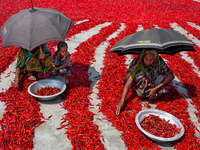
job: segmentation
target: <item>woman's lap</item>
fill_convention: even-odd
[[[38,58],[32,56],[30,57],[26,60],[25,66],[26,70],[31,71],[36,71],[41,75],[46,75],[50,72],[48,71],[51,71],[53,67],[53,61],[49,59],[46,58],[42,63]]]
[[[146,97],[147,93],[145,93],[145,91],[158,85],[163,82],[163,81],[166,76],[167,75],[162,74],[158,75],[156,79],[152,82],[154,83],[150,83],[150,79],[148,77],[146,73],[146,71],[142,70],[140,71],[138,71],[135,76],[134,81],[134,89],[136,92],[138,96],[138,97],[142,98]],[[168,92],[169,86],[166,86],[162,88],[157,92],[157,94],[155,98],[157,98],[161,96],[163,94]]]

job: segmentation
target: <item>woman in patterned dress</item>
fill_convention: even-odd
[[[37,73],[39,77],[43,77],[43,78],[47,77],[51,74],[51,70],[54,68],[53,61],[49,56],[51,56],[51,53],[44,43],[43,45],[39,46],[34,49],[30,51],[26,50],[27,49],[20,48],[20,50],[18,54],[16,69],[15,80],[14,86],[17,88],[18,87],[20,74],[22,72],[27,72],[27,77],[32,80],[36,80],[35,75],[34,77],[32,73],[35,72]]]
[[[116,114],[118,115],[123,105],[128,92],[131,87],[135,90],[137,94],[141,99],[145,99],[145,98],[149,100],[154,99],[160,97],[163,93],[167,93],[169,88],[169,84],[174,78],[174,76],[172,72],[158,53],[156,49],[143,49],[141,53],[132,61],[129,68],[127,72],[127,79],[123,92],[120,102],[116,105]]]

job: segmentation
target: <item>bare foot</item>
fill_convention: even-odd
[[[32,72],[28,72],[27,77],[29,79],[33,81],[37,80],[35,76],[33,76]]]
[[[32,75],[27,78],[33,81],[35,81],[37,79]]]
[[[17,88],[19,87],[19,77],[17,76],[15,76],[15,80],[14,87]]]
[[[51,75],[53,76],[57,76],[58,75],[58,71],[52,70]]]

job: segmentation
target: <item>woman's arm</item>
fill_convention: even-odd
[[[50,53],[46,54],[44,53],[40,53],[40,58],[43,59],[47,58],[48,57],[52,55]]]
[[[45,43],[44,45],[44,52],[43,56],[44,54],[43,59],[44,59],[50,56],[51,56],[51,52],[50,51],[47,47]]]
[[[120,102],[116,105],[116,115],[119,115],[121,108],[124,104],[124,102],[129,90],[130,89],[133,82],[133,78],[130,76],[129,76],[125,85],[122,95]]]
[[[50,54],[52,53],[47,53],[49,54],[45,54],[44,58],[46,58],[52,55]]]
[[[167,85],[174,79],[174,75],[172,74],[168,75],[164,78],[164,79],[162,83],[155,87],[147,90],[146,92],[149,92],[149,95],[146,97],[149,97],[151,100],[153,98],[158,90]]]
[[[22,68],[18,67],[17,66],[15,76],[15,80],[14,87],[17,88],[18,88],[19,82],[19,80],[21,69]]]

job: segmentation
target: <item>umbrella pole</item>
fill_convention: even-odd
[[[32,0],[30,0],[31,4],[31,7],[33,11],[33,7]]]
[[[42,47],[40,45],[40,53],[42,53]]]

